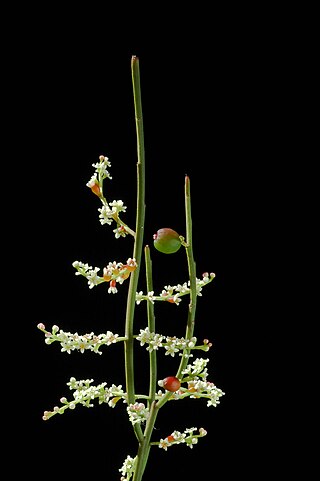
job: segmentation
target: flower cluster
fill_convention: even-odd
[[[154,304],[154,301],[166,301],[178,305],[181,301],[181,297],[190,293],[190,281],[174,286],[165,286],[159,296],[154,295],[154,291],[150,291],[145,295],[142,290],[136,293],[136,302],[138,306],[142,300],[148,300]],[[215,278],[215,274],[206,272],[202,274],[202,279],[196,278],[196,293],[198,296],[202,296],[202,288],[209,283]]]
[[[188,381],[188,394],[191,393],[188,397],[196,399],[197,398],[203,397],[208,399],[207,404],[208,407],[212,406],[216,407],[220,402],[219,398],[225,394],[222,390],[218,388],[211,382],[198,380]]]
[[[182,433],[176,430],[170,435],[163,439],[160,439],[160,442],[152,444],[158,444],[159,448],[163,448],[166,452],[168,448],[175,444],[179,444],[184,443],[192,449],[194,445],[198,443],[198,438],[203,437],[208,433],[204,428],[199,428],[199,434],[193,434],[197,430],[196,426],[191,428],[188,428]]]
[[[194,360],[192,364],[188,364],[186,368],[182,371],[182,374],[185,374],[192,378],[196,377],[200,377],[204,379],[206,379],[208,375],[208,371],[207,367],[206,367],[209,362],[209,358],[203,359],[205,358],[198,358]]]
[[[200,349],[206,351],[208,351],[212,344],[206,339],[203,341],[203,345],[196,346],[197,338],[195,337],[190,338],[190,339],[166,336],[152,332],[151,333],[148,326],[144,329],[140,329],[140,334],[136,336],[136,340],[140,341],[141,346],[148,344],[147,351],[151,352],[158,349],[159,347],[163,347],[166,351],[165,355],[171,355],[173,358],[179,350],[194,349]],[[189,354],[188,357],[193,356],[192,354]],[[182,355],[181,353],[178,355]]]
[[[75,409],[76,405],[80,404],[86,407],[93,407],[92,400],[98,398],[99,404],[106,403],[111,407],[115,407],[116,403],[122,398],[125,403],[126,401],[126,394],[123,390],[121,385],[117,386],[112,384],[108,389],[106,381],[96,386],[90,386],[94,379],[87,379],[78,381],[72,376],[67,384],[70,390],[74,390],[73,395],[74,400],[68,401],[64,396],[59,401],[64,405],[59,407],[55,406],[52,411],[45,411],[42,418],[43,420],[47,420],[56,414],[63,414],[68,409]]]
[[[90,180],[86,184],[92,191],[95,194],[99,197],[103,197],[103,180],[106,178],[112,179],[112,178],[106,167],[111,167],[111,163],[107,157],[100,155],[99,158],[99,163],[91,164],[95,168],[95,172],[92,176]]]
[[[62,352],[66,352],[69,354],[73,351],[79,351],[83,354],[86,349],[92,351],[101,355],[102,353],[99,349],[103,344],[108,346],[114,343],[125,340],[125,338],[113,333],[110,330],[102,334],[96,335],[92,332],[84,335],[79,335],[76,331],[76,333],[65,332],[56,325],[52,326],[52,332],[48,331],[43,323],[39,323],[37,327],[45,334],[45,344],[51,344],[56,341],[60,343]]]
[[[107,157],[100,155],[99,158],[99,162],[91,165],[95,168],[95,171],[91,178],[87,183],[86,186],[90,188],[93,193],[99,197],[102,203],[102,207],[98,209],[99,213],[99,220],[102,225],[106,224],[111,225],[114,220],[117,224],[117,228],[113,230],[116,238],[124,237],[128,234],[135,236],[135,232],[130,229],[119,217],[119,212],[125,212],[127,208],[124,204],[122,200],[113,200],[112,202],[108,202],[104,196],[103,191],[103,182],[105,178],[113,179],[106,168],[111,166],[111,163]]]
[[[137,459],[137,456],[134,458],[128,455],[122,466],[119,470],[120,471],[122,475],[120,479],[120,481],[129,481],[134,473]]]
[[[114,294],[118,292],[116,285],[121,284],[130,276],[131,272],[137,268],[137,264],[135,258],[128,258],[126,263],[118,262],[114,261],[108,263],[106,267],[103,268],[103,277],[97,275],[101,268],[97,267],[94,268],[86,263],[79,261],[74,261],[72,265],[77,270],[76,275],[82,275],[87,279],[88,283],[90,289],[104,282],[108,282],[109,284],[108,293]]]
[[[149,410],[143,403],[139,403],[137,402],[133,404],[131,404],[127,407],[127,411],[129,415],[129,419],[133,425],[137,423],[142,423],[146,421],[148,419],[149,415]]]
[[[113,220],[117,217],[119,212],[125,212],[127,208],[124,204],[122,200],[118,200],[118,201],[115,200],[109,203],[110,204],[105,203],[102,208],[99,208],[98,211],[100,212],[99,216],[100,222],[102,225],[106,224],[111,225],[112,221]],[[124,228],[122,236],[126,236],[126,232]],[[117,238],[121,237],[119,233],[116,237]]]
[[[181,387],[176,391],[172,393],[170,400],[179,400],[187,397],[195,399],[198,398],[203,398],[207,399],[207,407],[212,406],[216,407],[220,402],[220,397],[225,394],[220,388],[216,387],[213,382],[207,381],[208,371],[206,366],[210,359],[196,358],[193,363],[188,365],[186,369],[181,372],[186,375],[181,381]],[[158,385],[163,388],[163,380],[158,380]],[[187,387],[182,386],[183,383],[187,383]]]

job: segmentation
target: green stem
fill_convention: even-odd
[[[152,402],[150,410],[144,434],[144,438],[142,442],[139,446],[137,462],[133,478],[133,481],[141,481],[144,472],[146,467],[150,450],[151,444],[150,446],[150,441],[156,419],[158,412],[155,401]]]
[[[149,371],[150,375],[149,388],[149,408],[154,400],[156,391],[157,381],[157,355],[156,350],[152,350],[149,354]],[[146,274],[147,292],[153,291],[152,270],[152,266],[150,254],[150,250],[149,246],[145,246],[144,253],[145,251]],[[148,301],[147,303],[148,325],[150,332],[155,332],[155,324],[154,305]]]
[[[190,299],[187,324],[185,338],[189,339],[193,336],[195,323],[195,318],[197,298],[196,285],[196,264],[194,260],[193,252],[192,229],[191,201],[190,186],[190,180],[187,175],[185,178],[185,205],[186,227],[186,251],[190,283]],[[182,357],[179,368],[176,376],[180,379],[182,371],[185,369],[190,358],[183,356]],[[185,354],[190,354],[190,350],[186,350]]]
[[[134,100],[135,119],[136,123],[137,147],[137,204],[136,227],[136,233],[133,252],[133,258],[135,258],[137,263],[137,269],[131,273],[127,301],[126,318],[125,335],[127,339],[125,342],[125,360],[126,388],[129,405],[135,402],[134,369],[134,341],[133,330],[135,306],[135,300],[140,270],[144,232],[145,210],[145,166],[144,143],[143,124],[140,81],[139,62],[138,58],[133,56],[131,62],[132,79]],[[135,424],[134,429],[136,436],[141,444],[143,437],[142,430],[140,424]]]
[[[190,283],[190,299],[185,339],[189,339],[193,336],[195,321],[196,303],[197,299],[196,286],[196,266],[193,255],[192,230],[191,202],[190,187],[190,180],[187,175],[185,178],[185,207],[186,229],[186,241],[185,246],[187,258]],[[183,355],[181,359],[179,367],[176,376],[179,380],[181,378],[182,372],[187,366],[189,358]],[[157,403],[157,408],[159,409],[171,398],[172,394],[171,392],[167,392]],[[189,355],[190,349],[186,349],[183,354]]]
[[[125,228],[126,232],[133,236],[134,238],[135,236],[135,232],[126,224],[118,217],[118,223]]]

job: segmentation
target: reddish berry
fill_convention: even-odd
[[[170,434],[167,438],[168,442],[170,442],[170,443],[174,441],[175,440],[173,436],[171,435]]]
[[[181,384],[178,378],[174,376],[168,376],[170,377],[166,377],[163,381],[163,387],[168,391],[174,392],[180,389]]]
[[[170,228],[162,228],[157,231],[157,233],[153,235],[154,243],[154,247],[159,251],[163,253],[169,254],[177,252],[181,246],[181,241],[178,233]]]

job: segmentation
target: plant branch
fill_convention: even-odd
[[[145,430],[143,442],[139,446],[137,463],[135,471],[133,478],[133,481],[141,481],[143,474],[145,470],[150,450],[151,444],[150,446],[150,441],[156,419],[158,413],[158,409],[154,400],[151,406],[150,411]]]
[[[128,404],[135,403],[134,370],[134,343],[133,330],[135,306],[135,297],[138,283],[142,253],[144,231],[145,209],[145,165],[143,124],[140,81],[139,61],[137,57],[133,56],[131,60],[132,81],[133,87],[135,118],[136,124],[137,146],[137,204],[136,227],[136,235],[134,244],[133,255],[137,263],[137,269],[131,274],[127,301],[126,318],[125,335],[127,339],[125,342],[125,361],[126,387],[128,398]],[[141,442],[143,437],[141,428],[139,424],[135,424],[134,429],[137,439]]]
[[[185,339],[189,339],[193,336],[195,321],[196,303],[197,299],[196,286],[196,266],[193,255],[192,232],[191,200],[190,189],[190,180],[187,175],[185,178],[185,207],[186,229],[186,241],[185,246],[187,258],[190,283],[190,299]],[[176,376],[179,380],[181,378],[182,372],[187,366],[189,357],[190,349],[186,349],[183,353]],[[167,392],[157,403],[157,407],[158,409],[164,405],[172,396],[172,392]]]
[[[155,398],[156,389],[157,385],[157,354],[155,348],[149,352],[149,364],[150,368],[149,370],[150,374],[149,389],[149,399],[150,397],[149,406],[150,407]],[[152,265],[150,255],[150,250],[149,246],[145,246],[144,253],[145,251],[146,272],[147,292],[153,291],[152,272]],[[155,332],[155,323],[154,306],[152,302],[147,302],[148,323],[149,331],[151,332]]]

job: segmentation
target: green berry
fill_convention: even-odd
[[[162,228],[157,231],[157,233],[153,235],[154,243],[154,247],[159,251],[166,254],[169,254],[177,252],[181,246],[181,241],[178,233],[170,228]]]

